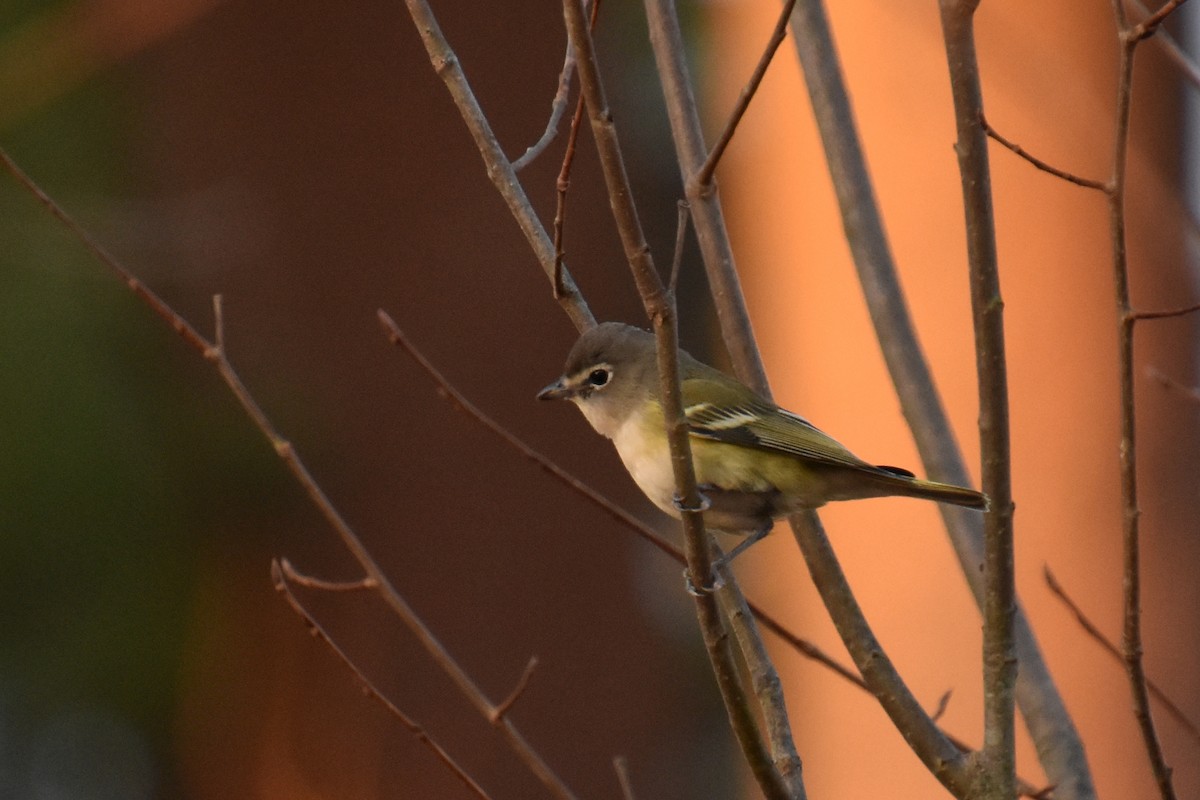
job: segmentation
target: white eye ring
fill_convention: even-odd
[[[604,368],[596,368],[589,373],[586,379],[586,383],[592,388],[601,388],[608,384],[611,377],[611,370]]]

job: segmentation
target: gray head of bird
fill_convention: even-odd
[[[567,399],[576,404],[596,431],[611,438],[630,416],[643,408],[645,403],[656,397],[658,380],[654,336],[647,331],[619,322],[604,322],[582,334],[570,351],[562,375],[538,393],[538,399]]]

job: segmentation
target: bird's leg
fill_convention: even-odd
[[[752,533],[739,543],[727,554],[714,565],[714,569],[718,569],[730,566],[736,557],[767,536],[773,528],[773,520],[769,519]]]
[[[712,562],[712,569],[714,576],[713,585],[697,587],[693,584],[688,571],[684,571],[686,590],[694,596],[701,596],[713,593],[724,586],[725,580],[722,574],[728,568],[736,557],[767,536],[773,528],[773,520],[768,520],[742,541],[732,550],[727,554],[716,556]],[[713,548],[716,554],[721,552],[714,543]]]

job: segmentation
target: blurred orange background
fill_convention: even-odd
[[[1113,641],[1120,642],[1122,589],[1116,333],[1107,211],[1103,195],[1049,176],[993,143],[991,161],[1008,349],[1019,591],[1084,741],[1099,790],[1106,797],[1150,796],[1155,792],[1121,665],[1100,652],[1046,587],[1041,572],[1046,565]],[[720,180],[753,318],[778,402],[803,412],[869,461],[918,464],[867,315],[801,78],[789,50],[786,68],[772,70],[723,163]],[[937,4],[913,7],[849,1],[828,5],[876,193],[916,324],[968,461],[978,475],[977,397],[954,121]],[[979,619],[932,505],[892,500],[830,507],[822,514],[870,621],[919,698],[932,710],[943,692],[953,690],[944,725],[977,744],[982,722]],[[1006,136],[1060,168],[1097,180],[1111,172],[1117,50],[1113,19],[1084,4],[983,3],[976,19],[987,120]],[[1197,470],[1189,464],[1198,444],[1196,405],[1147,376],[1150,366],[1174,375],[1194,375],[1196,320],[1141,323],[1136,336],[1139,467],[1145,566],[1146,666],[1190,709],[1197,689],[1186,665],[1194,660],[1196,595],[1189,585],[1196,558]],[[1195,267],[1184,265],[1191,228],[1181,201],[1180,132],[1173,73],[1155,46],[1138,51],[1128,209],[1134,303],[1138,309],[1175,308],[1195,301]],[[809,792],[816,797],[929,797],[940,790],[875,706],[851,687],[821,678],[818,668],[780,656],[780,668],[788,670]],[[710,44],[720,65],[708,69],[714,109],[729,107],[757,59],[779,6],[717,3]],[[791,536],[777,535],[751,555],[778,602],[828,649],[841,649],[818,598],[804,580]],[[1158,708],[1158,727],[1182,795],[1200,781],[1194,741]],[[1019,772],[1036,785],[1041,780],[1033,748],[1023,735]]]

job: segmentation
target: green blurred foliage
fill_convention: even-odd
[[[169,737],[188,630],[218,621],[196,619],[206,608],[195,600],[198,555],[220,543],[223,526],[268,495],[267,483],[282,480],[275,462],[210,370],[59,223],[6,174],[0,177],[0,730],[0,795],[21,796],[39,768],[27,739],[95,711],[122,724],[100,728],[93,750],[104,751],[106,730],[137,730],[159,762],[155,770],[169,783]],[[0,142],[34,179],[102,240],[104,220],[138,193],[126,148],[130,125],[120,89],[94,82],[0,133]],[[0,29],[21,21],[7,3]]]

